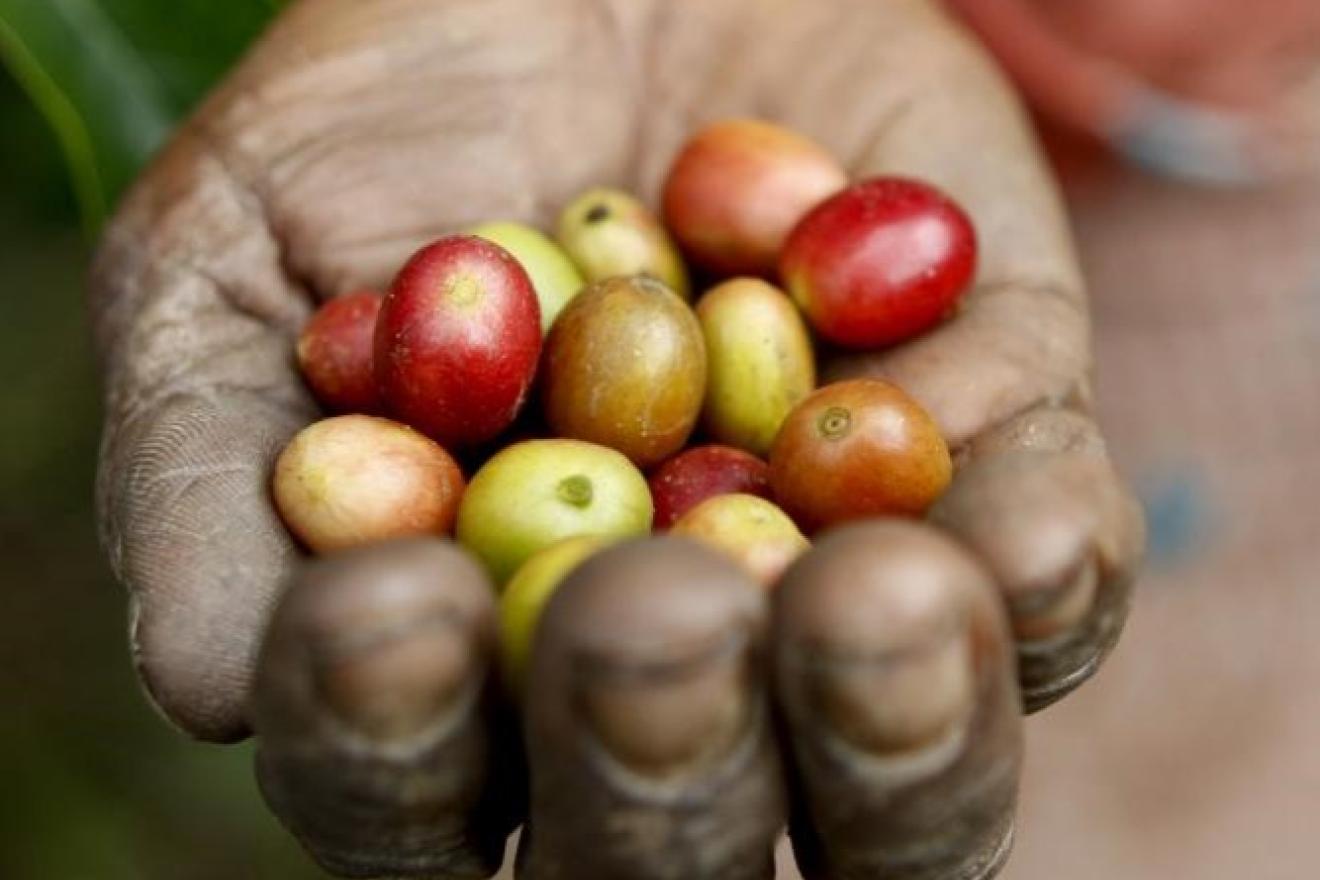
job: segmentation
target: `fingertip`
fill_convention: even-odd
[[[324,712],[359,735],[382,745],[405,740],[422,733],[464,693],[480,687],[493,646],[494,590],[478,564],[452,544],[434,539],[409,539],[366,547],[309,562],[296,573],[275,615],[266,638],[255,696],[257,716],[272,725],[289,711],[287,688],[296,688],[310,713]],[[264,723],[262,733],[274,732]]]
[[[259,736],[258,777],[269,806],[326,869],[351,876],[486,876],[497,868],[513,815],[503,802],[515,799],[518,781],[499,777],[498,734],[491,728],[486,675],[493,650],[494,592],[482,568],[454,544],[437,538],[413,538],[373,545],[311,561],[299,569],[274,615],[263,646],[253,697],[253,721]]]
[[[1116,641],[1125,621],[1132,580],[1141,557],[1141,515],[1100,448],[1081,433],[1057,448],[995,442],[973,454],[930,516],[964,541],[990,569],[1002,592],[1018,644],[1018,666],[1025,707],[1031,712],[1055,701],[1092,676]]]
[[[855,746],[882,756],[927,746],[967,719],[977,698],[978,666],[1004,652],[1002,622],[993,602],[990,579],[974,559],[943,534],[917,523],[891,519],[852,525],[825,534],[814,550],[789,569],[779,587],[775,610],[776,681],[787,712],[809,728],[820,722]]]
[[[246,687],[250,674],[242,663],[234,677],[226,666],[216,666],[205,653],[199,656],[197,639],[189,633],[195,618],[180,607],[175,613],[144,612],[136,592],[131,592],[129,598],[129,646],[133,665],[149,705],[167,722],[197,740],[219,744],[238,743],[252,734],[247,716]]]
[[[795,851],[807,875],[906,878],[991,876],[1003,862],[1011,837],[1022,734],[1006,626],[988,574],[956,541],[927,525],[908,521],[870,521],[829,532],[784,577],[775,610],[775,684],[796,760],[793,764],[804,803],[793,832]]]
[[[250,400],[237,401],[230,413],[192,397],[179,397],[121,430],[117,450],[102,462],[100,503],[104,536],[116,572],[129,592],[129,638],[133,661],[152,704],[171,722],[199,740],[231,743],[249,735],[247,703],[261,638],[281,584],[300,556],[268,502],[265,489],[267,472],[286,427],[249,408]]]
[[[862,652],[879,648],[899,650],[920,641],[947,624],[957,607],[966,605],[987,579],[977,562],[943,534],[917,522],[896,518],[872,520],[838,527],[824,533],[811,550],[789,568],[775,594],[774,607],[777,636],[811,644],[853,645]]]
[[[765,700],[761,654],[765,621],[763,593],[736,564],[694,542],[673,536],[628,542],[605,550],[575,570],[552,597],[536,637],[528,684],[526,732],[532,786],[531,836],[521,876],[537,880],[566,876],[581,878],[768,878],[773,871],[772,846],[784,815],[784,798]]]
[[[756,670],[750,667],[764,637],[764,598],[748,577],[727,559],[687,539],[669,536],[632,542],[601,552],[577,569],[551,598],[536,636],[529,688],[530,748],[571,748],[589,737],[599,741],[611,761],[620,762],[630,772],[654,780],[693,775],[720,758],[749,722]]]
[[[650,650],[662,653],[675,649],[671,637],[676,631],[695,643],[719,638],[731,625],[758,628],[765,623],[763,592],[733,563],[699,543],[676,535],[627,541],[602,550],[573,571],[547,605],[533,651],[554,657],[568,648],[591,653],[620,652],[640,655]]]

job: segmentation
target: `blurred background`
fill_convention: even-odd
[[[1320,520],[1320,193],[1320,143],[1311,137],[1320,109],[1320,4],[1305,0],[950,0],[1010,72],[1032,104],[1065,184],[1095,302],[1100,405],[1116,458],[1138,487],[1152,525],[1150,564],[1126,638],[1102,676],[1069,701],[1028,722],[1029,751],[1018,852],[1005,875],[1016,880],[1183,877],[1288,880],[1314,877],[1314,818],[1320,808]],[[251,746],[222,748],[188,743],[156,717],[137,691],[124,642],[124,602],[97,549],[91,503],[99,392],[83,314],[83,275],[96,230],[120,190],[169,130],[276,11],[278,0],[0,0],[0,410],[0,700],[0,738],[7,795],[0,807],[0,875],[9,879],[320,877],[267,814],[251,781]]]

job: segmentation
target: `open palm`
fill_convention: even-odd
[[[1008,847],[1020,747],[1020,709],[1043,706],[1088,678],[1118,635],[1141,542],[1139,515],[1113,474],[1090,416],[1088,316],[1063,214],[1019,109],[988,62],[925,0],[377,0],[304,0],[293,5],[134,187],[107,233],[94,273],[93,318],[107,373],[107,422],[99,486],[105,544],[130,593],[133,654],[156,705],[196,737],[224,741],[260,734],[259,774],[269,802],[327,867],[354,876],[480,877],[496,868],[506,833],[531,811],[522,869],[527,877],[768,877],[770,845],[789,814],[801,871],[814,878],[979,877],[995,871]],[[900,173],[934,181],[969,209],[983,244],[979,279],[960,314],[937,331],[892,351],[829,363],[827,375],[879,374],[896,380],[932,411],[959,458],[956,481],[927,524],[870,524],[825,538],[808,564],[864,560],[837,591],[783,587],[772,608],[732,585],[721,564],[677,541],[639,544],[612,555],[593,581],[553,602],[538,643],[522,746],[487,689],[492,601],[479,576],[449,545],[410,541],[305,565],[272,510],[266,484],[275,452],[317,413],[292,364],[292,338],[317,301],[363,284],[382,285],[412,250],[433,237],[492,218],[542,223],[587,185],[616,184],[652,197],[681,140],[699,123],[734,115],[775,119],[827,145],[855,174]],[[656,577],[656,553],[686,574]]]

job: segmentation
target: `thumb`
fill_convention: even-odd
[[[93,330],[104,370],[106,413],[98,476],[98,505],[103,540],[116,573],[130,593],[130,643],[135,664],[154,704],[174,723],[201,739],[228,741],[246,736],[245,704],[260,636],[279,584],[297,553],[270,506],[266,485],[271,461],[286,439],[313,416],[314,408],[293,366],[291,334],[309,309],[309,300],[283,276],[277,244],[254,207],[256,200],[191,133],[182,135],[131,193],[108,231],[92,268]]]

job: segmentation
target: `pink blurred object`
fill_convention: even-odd
[[[1130,161],[1165,174],[1211,183],[1240,185],[1314,169],[1320,157],[1313,97],[1320,84],[1320,2],[1313,0],[1042,0],[946,0],[979,35],[1048,124],[1099,139]]]

